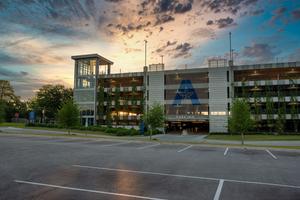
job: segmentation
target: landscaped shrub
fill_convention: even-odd
[[[131,136],[138,135],[141,133],[137,130],[132,128],[131,130],[130,128],[130,134]]]
[[[110,135],[123,136],[131,136],[138,135],[140,134],[138,130],[132,129],[134,128],[128,129],[119,127],[119,128],[108,127],[100,126],[87,126],[89,127],[81,126],[76,126],[71,128],[74,130],[88,131],[103,132],[110,134]],[[53,124],[37,123],[29,123],[25,125],[28,127],[38,127],[55,128],[63,128],[63,127],[57,124]],[[156,134],[161,133],[157,130],[152,134]]]
[[[162,134],[163,133],[159,130],[156,129],[152,131],[152,135]],[[149,136],[150,134],[150,130],[146,131],[144,134],[145,136]]]
[[[128,129],[122,128],[118,128],[117,132],[116,133],[117,136],[125,136],[130,135],[130,130]]]

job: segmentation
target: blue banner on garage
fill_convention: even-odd
[[[172,105],[181,105],[182,100],[186,99],[190,99],[192,103],[192,105],[200,105],[200,102],[196,93],[195,89],[194,89],[190,80],[182,80],[180,84],[180,86],[178,90],[177,91],[174,101]]]

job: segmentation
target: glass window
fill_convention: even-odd
[[[80,76],[91,75],[95,75],[96,71],[96,59],[81,59],[83,60],[79,60],[77,61],[78,69],[78,75]]]

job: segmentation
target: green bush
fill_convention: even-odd
[[[122,136],[132,136],[141,134],[139,132],[139,131],[132,128],[131,129],[121,128],[106,127],[102,126],[87,126],[89,127],[81,126],[76,126],[72,127],[73,130],[92,131],[104,132],[111,135]],[[54,124],[36,123],[29,123],[25,125],[28,127],[39,127],[56,128],[64,128],[60,125],[58,124]],[[156,134],[161,133],[158,130],[155,130],[153,134]]]
[[[162,132],[156,129],[152,131],[152,135],[162,134]],[[145,136],[149,136],[150,134],[150,130],[146,131],[144,134]]]
[[[131,130],[130,128],[130,134],[131,136],[138,135],[140,134],[138,130],[132,128]]]

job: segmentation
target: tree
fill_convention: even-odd
[[[6,111],[5,113],[6,103],[2,100],[0,100],[0,123],[4,122],[5,118],[5,117]]]
[[[164,110],[162,105],[157,103],[154,103],[150,108],[149,110],[144,117],[146,124],[150,126],[150,141],[152,138],[152,131],[158,128],[162,128],[164,125],[165,118],[164,114]]]
[[[27,104],[26,102],[22,102],[19,96],[18,96],[13,95],[13,96],[10,100],[6,102],[6,106],[5,110],[6,114],[5,119],[6,117],[6,121],[11,121],[11,119],[15,117],[15,113],[19,113],[19,117],[22,118],[27,118]]]
[[[7,101],[14,97],[14,91],[12,86],[11,86],[9,81],[5,80],[0,80],[0,100],[4,100]]]
[[[61,85],[45,85],[40,88],[36,94],[36,97],[31,100],[35,102],[32,102],[29,104],[35,106],[32,108],[37,114],[41,116],[42,114],[43,109],[45,114],[45,117],[53,119],[56,115],[58,111],[64,103],[68,102],[72,97],[73,96],[73,92],[71,88],[65,88],[65,86]]]
[[[79,125],[79,110],[76,104],[74,104],[73,100],[68,100],[62,107],[58,112],[58,120],[59,124],[68,129],[68,133],[70,134],[70,130],[71,128],[76,126]]]
[[[26,103],[21,101],[20,97],[15,95],[13,87],[11,86],[9,81],[4,80],[0,80],[0,93],[1,115],[0,119],[7,121],[11,121],[11,119],[15,117],[15,113],[19,113],[19,117],[23,117],[21,118],[27,117],[27,105]]]
[[[231,115],[229,118],[229,129],[231,132],[240,133],[241,133],[242,145],[244,144],[244,134],[248,131],[253,127],[253,123],[251,117],[250,111],[250,107],[248,103],[247,103],[245,99],[235,99],[233,102],[231,109]]]

